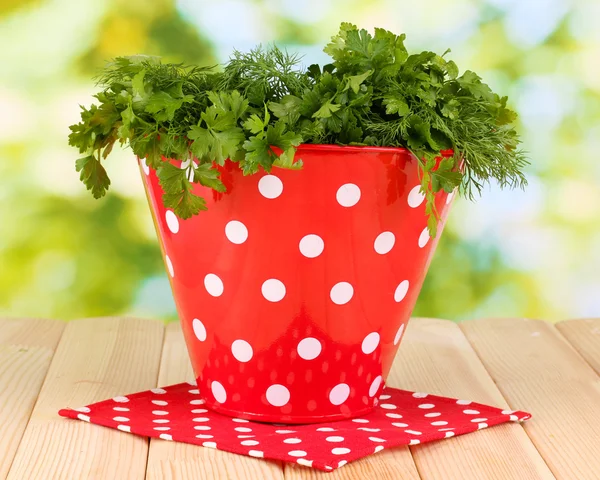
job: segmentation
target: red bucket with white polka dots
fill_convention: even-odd
[[[288,423],[311,423],[360,416],[374,409],[417,297],[446,217],[452,195],[441,192],[435,197],[440,220],[436,239],[429,237],[424,197],[421,193],[417,159],[403,148],[347,147],[328,145],[301,145],[296,154],[304,163],[302,170],[275,169],[245,177],[237,164],[229,161],[220,168],[227,191],[223,194],[195,184],[195,192],[206,198],[208,210],[184,221],[162,205],[162,192],[155,173],[142,163],[144,181],[199,390],[208,408],[227,415],[258,421]]]

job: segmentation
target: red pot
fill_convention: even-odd
[[[430,239],[426,227],[425,202],[419,191],[418,160],[405,149],[322,145],[302,145],[296,154],[305,164],[299,172],[274,167],[273,172],[244,176],[236,163],[229,162],[220,170],[228,192],[220,194],[196,184],[197,192],[207,200],[208,210],[184,221],[162,206],[162,192],[155,173],[142,164],[144,181],[201,398],[208,408],[235,417],[268,422],[309,423],[361,416],[374,409],[414,306],[449,208],[451,194],[437,193],[436,201],[441,217],[437,239]]]

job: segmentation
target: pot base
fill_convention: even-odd
[[[371,413],[375,410],[376,406],[368,407],[361,410],[346,414],[340,413],[341,414],[328,415],[298,416],[281,414],[281,415],[260,414],[236,410],[225,408],[217,403],[206,401],[204,406],[214,412],[231,417],[257,422],[288,425],[314,424],[335,421],[347,420],[360,417]]]

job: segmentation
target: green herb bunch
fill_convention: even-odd
[[[304,70],[299,67],[300,59],[275,47],[257,48],[248,53],[236,52],[222,70],[161,63],[160,58],[144,56],[121,57],[108,64],[98,79],[102,91],[95,96],[99,104],[81,110],[81,123],[72,126],[68,142],[85,155],[75,163],[81,179],[96,198],[102,197],[111,184],[102,162],[110,153],[116,141],[130,146],[134,153],[155,169],[164,192],[163,203],[181,218],[188,218],[207,208],[204,199],[193,193],[193,182],[222,192],[225,188],[214,165],[222,165],[227,158],[238,163],[245,175],[274,167],[301,169],[302,161],[293,157],[300,143],[404,147],[410,149],[421,161],[422,190],[425,194],[430,231],[435,234],[437,214],[433,195],[441,190],[451,192],[458,186],[470,199],[492,178],[502,186],[524,186],[526,182],[522,171],[527,162],[523,152],[518,149],[519,138],[513,126],[517,114],[506,107],[507,98],[498,96],[472,71],[459,72],[454,62],[432,52],[409,54],[404,45],[405,36],[377,28],[374,35],[349,23],[344,23],[324,50],[333,60],[323,67],[313,64]],[[165,159],[190,160],[181,169]],[[454,151],[454,155],[439,162],[440,150]]]

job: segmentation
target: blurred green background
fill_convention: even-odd
[[[523,316],[557,320],[571,317],[600,316],[600,83],[600,3],[579,0],[422,0],[418,2],[383,0],[247,0],[206,1],[202,0],[0,0],[0,315],[72,318],[101,315],[128,314],[166,319],[177,318],[135,159],[128,151],[116,152],[108,165],[113,183],[108,197],[96,202],[80,183],[73,164],[79,154],[67,145],[68,126],[78,121],[80,103],[88,105],[95,90],[92,76],[110,57],[139,53],[156,54],[173,61],[213,64],[225,62],[234,47],[243,51],[259,43],[273,42],[304,54],[304,64],[328,61],[321,49],[343,20],[370,29],[376,26],[407,33],[408,50],[432,49],[441,53],[449,46],[460,68],[476,70],[499,94],[508,95],[521,116],[520,130],[533,164],[528,169],[530,185],[526,191],[502,191],[493,185],[476,204],[460,199],[455,204],[414,314],[458,320],[486,316]]]

